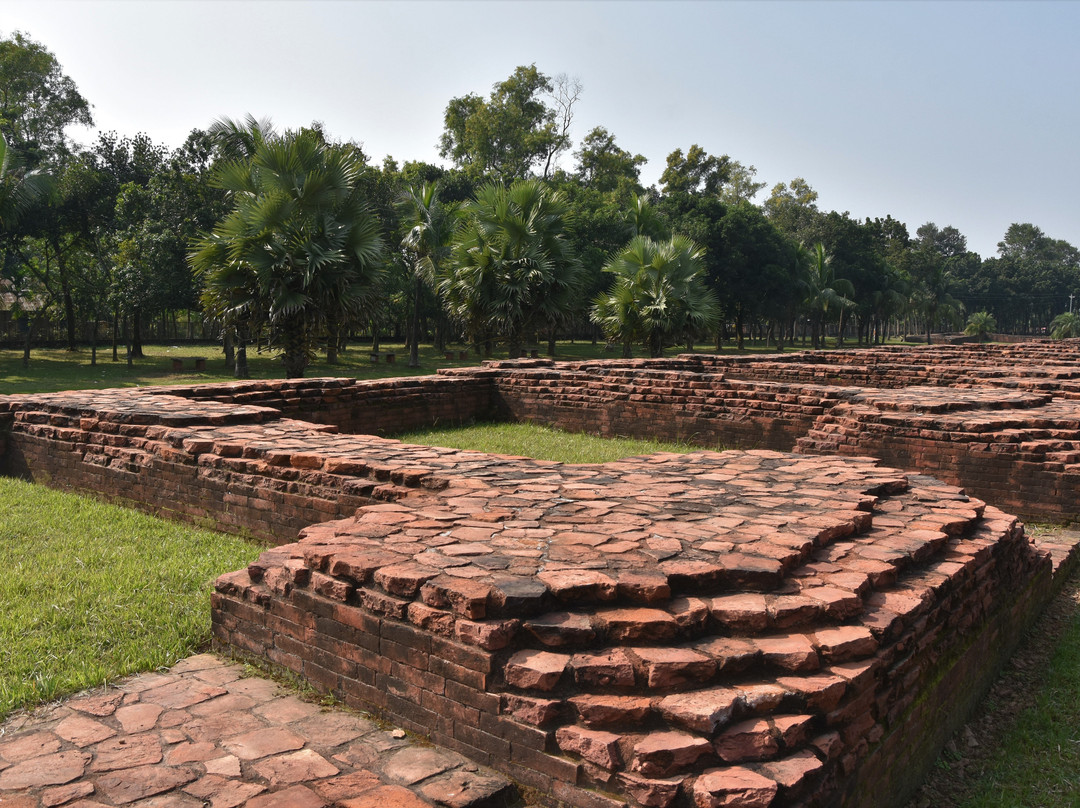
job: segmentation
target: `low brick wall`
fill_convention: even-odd
[[[432,451],[414,446],[408,474],[402,472],[401,443],[361,434],[339,434],[337,425],[283,417],[283,411],[296,415],[314,414],[325,401],[324,421],[329,414],[354,427],[362,423],[373,431],[387,431],[490,417],[490,387],[485,381],[431,378],[417,384],[405,379],[358,386],[351,380],[310,380],[302,382],[258,382],[201,387],[76,392],[0,398],[0,426],[3,430],[2,472],[101,496],[159,514],[278,542],[292,541],[301,527],[352,514],[359,505],[395,499],[418,481],[419,456]],[[417,403],[427,391],[434,391],[430,403]]]

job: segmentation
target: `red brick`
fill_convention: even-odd
[[[615,770],[621,763],[618,745],[621,736],[612,733],[573,726],[565,726],[556,731],[556,740],[561,750],[578,755],[585,760],[608,770]]]
[[[630,766],[631,771],[649,778],[662,778],[677,774],[688,772],[701,763],[713,758],[713,750],[709,742],[702,738],[675,731],[657,731],[648,735],[633,745],[633,756]]]
[[[504,672],[507,683],[513,687],[549,691],[555,688],[570,660],[569,655],[538,651],[522,651],[513,655],[507,663]]]
[[[739,806],[739,808],[768,808],[776,796],[778,789],[777,783],[770,779],[743,767],[733,766],[728,768],[709,770],[695,780],[693,791],[693,796],[695,808],[723,808],[727,806]]]

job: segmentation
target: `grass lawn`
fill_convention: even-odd
[[[134,511],[8,478],[0,478],[0,567],[6,572],[0,579],[0,719],[17,707],[35,705],[136,672],[170,665],[206,645],[210,637],[209,595],[212,581],[222,573],[243,567],[256,557],[262,546],[239,538],[165,521]]]
[[[221,382],[234,381],[233,367],[227,366],[220,346],[215,344],[144,345],[145,358],[134,359],[130,368],[122,352],[119,361],[113,363],[110,347],[98,348],[96,365],[90,366],[91,352],[86,346],[72,353],[63,349],[34,349],[28,369],[22,366],[22,350],[0,350],[0,394],[52,392],[60,390]],[[371,362],[370,345],[354,344],[341,354],[337,364],[329,365],[321,358],[306,369],[306,377],[352,377],[362,379],[431,374],[441,367],[466,367],[478,365],[482,358],[470,350],[465,361],[457,358],[464,345],[452,346],[455,359],[448,360],[430,345],[420,346],[420,368],[407,368],[408,354],[402,344],[385,342],[380,344],[380,354],[395,353],[396,363],[388,365],[382,357],[378,363]],[[604,343],[563,342],[557,344],[556,360],[618,359],[618,351],[605,351]],[[281,362],[276,355],[249,350],[249,368],[252,379],[284,378]],[[190,360],[196,357],[206,359],[206,370],[196,373]],[[173,374],[170,363],[173,358],[185,359],[183,372]],[[775,349],[747,343],[746,353],[770,352]],[[506,350],[494,352],[492,359],[506,359]],[[665,355],[672,356],[685,351],[670,347]],[[697,353],[712,353],[710,346],[699,346]],[[542,357],[546,351],[545,344],[540,351]],[[736,353],[730,347],[724,353]]]
[[[452,428],[436,428],[397,434],[392,436],[407,443],[481,451],[499,454],[523,456],[566,463],[603,463],[634,456],[659,452],[673,452],[682,453],[700,450],[704,447],[662,441],[621,438],[608,439],[592,435],[568,433],[544,426],[520,423],[494,423]]]

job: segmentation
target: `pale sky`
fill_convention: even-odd
[[[99,128],[129,135],[141,132],[171,147],[218,117],[269,116],[281,129],[322,121],[332,137],[360,141],[375,163],[386,156],[435,162],[445,107],[450,98],[474,92],[485,96],[518,65],[534,63],[544,74],[577,76],[584,86],[572,133],[576,142],[597,124],[611,130],[621,147],[647,157],[644,183],[656,183],[670,151],[693,144],[755,166],[768,187],[802,175],[820,194],[819,207],[862,217],[895,216],[913,232],[925,221],[958,227],[973,250],[990,257],[1011,222],[1033,222],[1049,235],[1080,246],[1080,2],[920,2],[916,0],[705,2],[436,1],[138,0],[0,0],[0,36],[19,29],[51,50],[90,103]],[[71,134],[88,144],[95,135],[82,129]]]

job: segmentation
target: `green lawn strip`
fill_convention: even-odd
[[[987,769],[972,786],[970,796],[962,804],[963,808],[1013,808],[1017,806],[1080,806],[1080,607],[1072,611],[1046,672],[1039,683],[1034,705],[1026,709],[1006,732]]]
[[[0,605],[0,719],[17,707],[34,705],[136,672],[170,665],[208,643],[210,632],[209,594],[213,580],[222,573],[244,567],[258,555],[262,546],[250,541],[166,521],[134,511],[12,479],[0,478],[0,569]]]
[[[663,452],[683,453],[699,451],[702,447],[687,444],[628,438],[605,438],[579,433],[568,433],[540,425],[524,423],[495,423],[453,428],[435,428],[399,434],[392,436],[407,443],[463,449],[571,463],[603,463],[634,456]]]
[[[119,361],[113,362],[110,347],[99,348],[95,365],[90,365],[91,351],[86,346],[72,352],[62,349],[33,349],[29,368],[23,368],[21,350],[0,350],[0,394],[10,394],[157,385],[180,385],[234,381],[233,367],[227,365],[220,346],[215,344],[176,345],[147,343],[144,347],[145,356],[128,365],[122,351]],[[322,355],[305,371],[308,378],[332,376],[365,379],[431,374],[444,367],[468,367],[478,365],[482,358],[469,349],[464,360],[459,358],[464,346],[452,345],[453,360],[428,345],[420,346],[420,368],[409,368],[407,349],[401,343],[381,343],[378,363],[372,361],[370,345],[351,344],[334,365],[327,364]],[[558,342],[555,359],[560,360],[616,359],[619,352],[606,350],[603,342]],[[279,379],[284,377],[281,361],[275,354],[248,349],[250,377],[256,379]],[[776,349],[747,343],[746,353],[769,353]],[[172,371],[172,359],[182,359],[183,370],[177,374]],[[205,370],[194,371],[194,358],[206,359]],[[493,353],[492,359],[507,359],[506,350]],[[669,348],[666,356],[684,353],[683,349]],[[386,363],[387,353],[395,353],[395,363]],[[708,346],[696,349],[698,353],[713,353]],[[546,343],[539,351],[541,357],[546,357]]]

